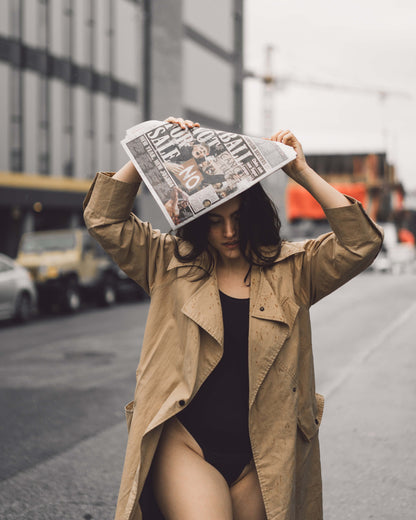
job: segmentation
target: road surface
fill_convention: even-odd
[[[137,365],[147,312],[147,303],[130,303],[103,310],[88,309],[75,316],[43,317],[25,326],[0,325],[0,520],[109,520],[113,518],[127,435],[122,405],[132,399]],[[416,504],[416,451],[413,444],[416,432],[416,275],[397,276],[365,273],[319,303],[312,310],[317,388],[326,398],[324,417],[320,432],[323,470],[325,520],[331,520],[414,520]]]

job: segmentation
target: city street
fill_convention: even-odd
[[[1,324],[0,330],[0,520],[112,520],[127,437],[123,406],[133,397],[136,370],[146,318],[148,303],[123,303],[110,309],[87,309],[74,316],[44,316],[24,326]],[[326,403],[320,434],[323,471],[325,520],[412,520],[416,506],[416,452],[412,443],[416,433],[416,276],[381,274],[366,272],[315,306],[312,311],[317,391],[325,395]]]

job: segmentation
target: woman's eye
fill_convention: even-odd
[[[220,224],[220,220],[209,220],[210,225],[216,225]]]

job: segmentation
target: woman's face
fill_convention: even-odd
[[[241,198],[237,196],[209,212],[208,217],[210,224],[210,228],[208,234],[208,243],[217,250],[221,258],[228,260],[238,259],[241,255],[238,232],[239,230],[239,212],[241,204]]]

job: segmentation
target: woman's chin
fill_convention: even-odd
[[[240,251],[239,247],[231,248],[223,247],[220,252],[220,255],[226,260],[236,260],[242,257],[241,251]]]

